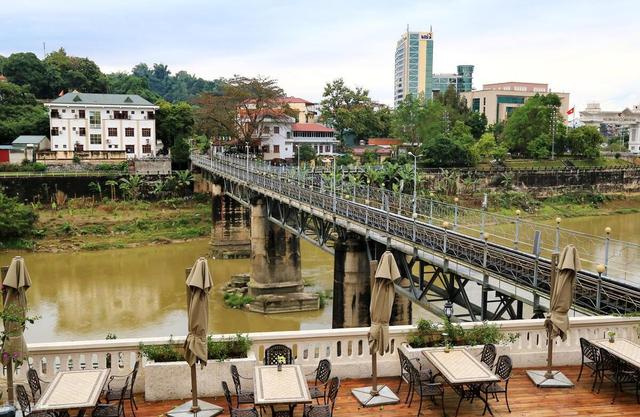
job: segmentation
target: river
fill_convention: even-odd
[[[185,268],[190,267],[197,258],[207,254],[209,242],[204,239],[185,243],[99,251],[58,253],[0,252],[0,265],[7,265],[13,256],[21,255],[25,258],[33,283],[28,295],[31,314],[41,317],[27,330],[27,341],[38,342],[102,339],[110,332],[120,338],[183,335],[186,329]],[[224,307],[221,289],[231,275],[250,271],[248,259],[230,260],[209,260],[214,282],[210,305],[210,327],[212,332],[222,333],[331,328],[331,300],[321,311],[271,315],[263,315]],[[640,213],[631,214],[563,219],[563,227],[599,235],[608,226],[613,229],[612,238],[640,243]],[[330,290],[332,286],[333,260],[331,255],[304,241],[301,245],[303,277],[307,283],[306,291]],[[414,318],[424,316],[421,312],[414,311]]]

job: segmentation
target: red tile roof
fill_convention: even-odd
[[[314,103],[309,101],[301,98],[295,97],[285,97],[279,100],[283,101],[281,102],[288,103],[296,103],[311,104],[311,105],[316,103]]]
[[[334,130],[321,124],[317,123],[294,123],[292,126],[292,131],[318,132],[334,132]]]
[[[393,138],[369,138],[368,141],[368,145],[396,145],[401,144],[401,140]]]

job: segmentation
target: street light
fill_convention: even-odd
[[[246,146],[245,144],[246,152],[246,167],[247,175],[249,172],[249,148],[251,147],[247,144]]]
[[[448,299],[444,305],[444,313],[447,319],[450,320],[453,315],[453,304]]]
[[[412,213],[415,217],[417,210],[416,211],[417,201],[417,158],[423,155],[416,155],[409,151],[408,155],[412,156],[414,159],[414,172],[413,203],[413,208]]]
[[[332,178],[333,194],[333,210],[335,214],[335,212],[337,207],[336,192],[336,174],[337,176],[336,167],[336,158],[335,154],[332,155],[333,159],[333,174]]]

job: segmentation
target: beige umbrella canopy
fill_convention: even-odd
[[[563,250],[560,256],[557,269],[557,273],[551,289],[549,325],[551,326],[551,339],[560,336],[563,341],[566,340],[569,324],[568,313],[572,305],[576,274],[581,268],[580,260],[576,248],[572,245],[568,245]]]
[[[400,273],[393,255],[390,251],[386,251],[379,262],[375,275],[375,280],[372,287],[370,309],[371,326],[368,335],[369,348],[372,355],[372,387],[358,388],[351,391],[364,406],[374,406],[398,402],[397,396],[386,386],[377,387],[377,354],[384,354],[389,344],[389,323],[395,296],[394,280],[401,277]]]
[[[207,351],[208,309],[208,295],[212,285],[212,281],[207,262],[205,258],[201,257],[196,262],[191,269],[186,281],[187,289],[188,327],[189,331],[184,344],[185,358],[191,367],[192,385],[192,395],[193,399],[192,410],[197,411],[198,407],[196,374],[195,366],[197,362],[206,365],[208,356]]]
[[[4,325],[5,333],[5,339],[2,345],[2,362],[7,368],[8,401],[13,402],[13,376],[12,367],[13,361],[21,362],[27,359],[28,353],[25,339],[24,338],[24,323],[26,315],[27,305],[26,292],[31,285],[31,280],[23,258],[19,256],[13,258],[6,275],[2,283],[3,287],[3,307],[5,314],[13,317],[15,319],[9,320],[5,319]]]

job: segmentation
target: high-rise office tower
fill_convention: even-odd
[[[394,102],[396,106],[409,94],[416,96],[422,94],[428,99],[432,98],[433,82],[433,44],[432,31],[426,32],[410,32],[408,26],[406,31],[397,43],[395,55]]]

